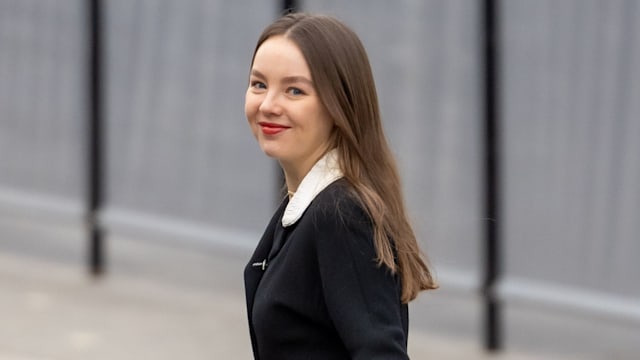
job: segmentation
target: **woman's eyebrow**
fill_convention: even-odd
[[[296,75],[294,76],[287,76],[282,78],[281,81],[284,84],[298,83],[300,82],[308,84],[309,86],[313,86],[313,81],[306,77],[307,76]],[[263,73],[258,70],[254,69],[251,70],[251,75],[257,77],[264,79],[268,78],[263,74]]]
[[[252,69],[251,71],[251,75],[254,76],[259,77],[264,79],[267,77],[259,71],[255,69]]]
[[[290,84],[299,83],[303,83],[309,86],[314,87],[313,81],[305,76],[301,75],[293,75],[291,76],[286,76],[281,79],[281,83],[286,85]],[[250,75],[257,77],[261,79],[268,79],[263,73],[256,69],[252,69]]]
[[[313,87],[313,81],[304,76],[288,76],[283,78],[282,78],[281,82],[284,84],[299,83],[305,83],[308,85]]]

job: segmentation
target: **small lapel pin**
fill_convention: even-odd
[[[262,267],[260,268],[264,271],[265,270],[267,266],[267,262],[265,258],[262,262],[257,262],[252,264],[253,267]]]

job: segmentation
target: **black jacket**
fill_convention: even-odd
[[[380,267],[376,265],[371,222],[357,201],[351,196],[346,180],[338,180],[319,193],[296,223],[284,228],[281,221],[288,199],[284,200],[270,222],[244,272],[247,306],[250,332],[255,360],[319,359],[326,360],[354,359],[363,360],[386,359],[384,360],[407,359],[408,312],[407,305],[400,302],[400,281],[384,266]]]

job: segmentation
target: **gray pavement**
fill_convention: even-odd
[[[0,360],[151,359],[251,359],[241,275],[246,254],[231,250],[193,248],[113,238],[108,247],[110,258],[108,275],[97,281],[84,273],[82,255],[82,234],[67,231],[38,233],[37,229],[28,237],[20,237],[19,223],[4,224],[0,223]],[[512,347],[499,355],[487,355],[479,346],[476,332],[464,326],[462,319],[474,314],[468,305],[445,292],[442,296],[423,296],[411,309],[413,315],[409,346],[412,359],[518,359],[523,360],[546,359],[621,359],[634,357],[589,356],[578,351],[521,350]],[[10,234],[20,242],[6,238]],[[429,327],[425,324],[429,319],[433,320]],[[37,239],[46,233],[48,238]]]
[[[242,294],[226,289],[219,291],[174,285],[169,282],[140,277],[111,275],[99,281],[92,280],[75,266],[5,253],[0,256],[0,309],[2,321],[0,328],[0,360],[126,359],[251,359]],[[412,329],[410,350],[413,359],[488,359],[473,342],[443,336]],[[530,354],[510,354],[501,355],[502,359],[539,359],[546,358]]]

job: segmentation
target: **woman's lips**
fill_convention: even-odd
[[[260,126],[263,133],[263,134],[268,135],[275,135],[289,128],[289,127],[282,125],[271,123],[262,122],[258,124]]]

